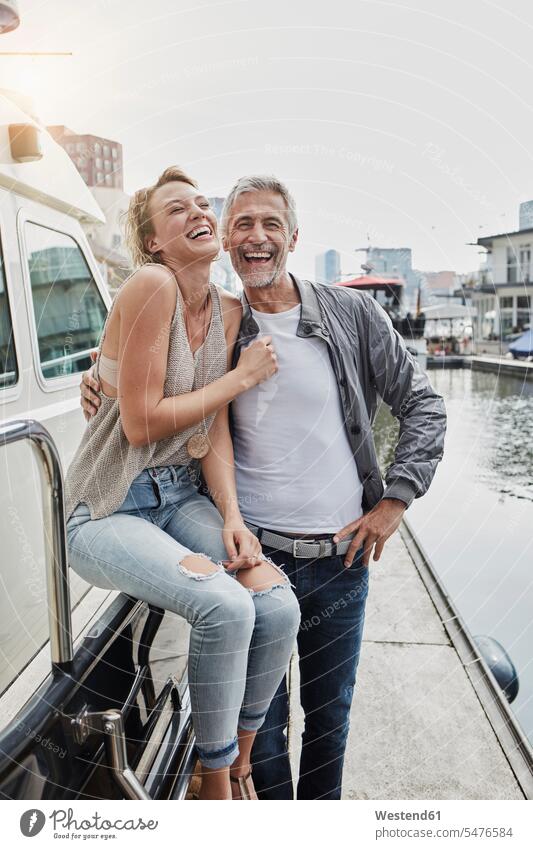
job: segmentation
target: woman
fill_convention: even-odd
[[[239,511],[235,487],[232,445],[228,425],[228,403],[242,392],[275,374],[277,367],[269,336],[257,341],[241,354],[236,369],[230,370],[231,354],[240,324],[240,302],[209,281],[210,266],[219,249],[216,217],[194,181],[177,168],[167,168],[155,185],[134,194],[127,215],[128,240],[135,264],[139,266],[118,292],[103,331],[96,366],[101,386],[101,406],[89,423],[66,477],[66,512],[70,564],[78,574],[97,586],[114,588],[185,617],[191,626],[188,673],[194,726],[202,772],[201,798],[256,798],[250,775],[250,750],[288,663],[300,617],[298,603],[282,570],[262,557],[259,542],[246,528]],[[214,502],[199,494],[193,480],[193,463],[198,460]]]

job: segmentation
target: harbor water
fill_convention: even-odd
[[[474,371],[466,367],[461,370],[441,370],[427,372],[432,384],[445,400],[448,416],[445,456],[439,466],[430,490],[423,499],[416,499],[405,515],[407,520],[473,636],[489,635],[502,644],[516,665],[521,688],[512,708],[528,739],[533,743],[533,553],[533,385],[518,378]],[[382,404],[375,423],[376,442],[383,471],[391,463],[398,425]]]

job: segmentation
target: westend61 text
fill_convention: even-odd
[[[380,810],[381,811],[375,810],[375,815],[377,820],[423,820],[436,820],[440,821],[440,810],[435,811],[431,810],[425,810],[420,812],[402,811],[396,811],[392,812]]]

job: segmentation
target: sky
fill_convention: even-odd
[[[42,121],[117,140],[123,144],[126,192],[150,184],[169,164],[178,164],[196,178],[207,195],[224,195],[242,174],[273,173],[286,182],[296,198],[300,228],[299,243],[289,267],[299,275],[313,277],[316,254],[332,246],[341,252],[342,272],[357,275],[365,255],[354,251],[369,244],[381,247],[411,247],[416,269],[466,272],[478,267],[484,253],[472,243],[480,236],[518,229],[518,203],[533,198],[532,75],[533,6],[522,0],[446,0],[409,0],[405,2],[378,0],[161,0],[19,0],[21,26],[0,39],[0,51],[68,51],[72,56],[22,57],[0,55],[0,85],[32,95]]]

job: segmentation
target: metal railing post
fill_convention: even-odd
[[[65,667],[72,663],[73,649],[71,627],[70,592],[69,588],[62,472],[58,451],[50,434],[43,425],[34,420],[22,420],[0,425],[0,448],[22,440],[29,440],[38,464],[41,480],[45,549],[51,658],[54,666]]]

